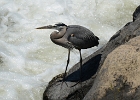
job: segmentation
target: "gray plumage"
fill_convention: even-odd
[[[93,32],[86,28],[82,26],[76,25],[70,25],[68,26],[63,23],[57,23],[59,24],[45,26],[37,28],[35,29],[56,29],[57,31],[52,32],[50,36],[50,38],[52,41],[54,43],[68,49],[69,53],[68,51],[68,57],[65,73],[63,78],[63,82],[65,79],[66,73],[69,62],[70,56],[70,50],[74,48],[79,50],[80,56],[80,67],[82,68],[82,62],[81,49],[85,49],[90,48],[96,46],[98,46],[99,42],[98,43],[99,38],[93,34]],[[81,70],[81,75],[82,73],[82,69]]]
[[[98,46],[99,42],[98,43],[99,38],[92,33],[94,32],[92,32],[88,29],[84,27],[77,25],[71,25],[67,27],[67,30],[65,35],[63,36],[65,37],[66,34],[66,38],[67,38],[69,42],[71,42],[72,45],[77,49],[85,49],[90,48],[96,46]]]

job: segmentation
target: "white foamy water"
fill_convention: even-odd
[[[98,48],[96,47],[86,50],[82,50],[83,59],[90,54],[94,52],[99,48],[103,46],[116,31],[120,29],[123,25],[132,20],[132,14],[136,7],[140,4],[140,0],[33,0],[35,1],[29,0],[0,0],[0,53],[1,59],[3,63],[0,64],[0,100],[42,100],[42,96],[46,86],[51,79],[56,75],[63,72],[65,68],[66,64],[67,56],[67,49],[63,48],[52,43],[49,37],[52,30],[36,30],[35,28],[37,27],[55,23],[58,22],[62,22],[68,25],[73,24],[81,25],[86,27],[90,29],[96,35],[100,38],[100,44]],[[73,65],[79,61],[79,54],[76,50],[71,53],[71,60],[69,68]]]

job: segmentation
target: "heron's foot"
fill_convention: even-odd
[[[61,88],[64,82],[68,88],[68,84],[64,81],[62,81],[61,86]]]
[[[68,88],[68,83],[67,85],[66,80],[65,82],[63,78],[62,80],[58,80],[57,82],[62,82],[61,84],[61,88],[64,82]]]
[[[66,74],[66,72],[65,72],[62,80],[60,81],[62,81],[61,86],[63,85],[63,81],[67,86],[68,88],[68,86],[65,80]]]

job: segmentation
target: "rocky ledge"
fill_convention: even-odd
[[[140,73],[140,5],[135,11],[133,14],[133,22],[128,23],[114,35],[111,38],[107,44],[97,51],[82,61],[84,62],[84,63],[82,67],[82,83],[75,86],[72,86],[77,82],[78,82],[80,78],[80,74],[79,63],[72,67],[69,71],[64,83],[60,82],[62,78],[63,74],[59,75],[58,75],[51,80],[45,91],[43,95],[43,100],[139,100],[140,96],[140,79],[139,81]]]

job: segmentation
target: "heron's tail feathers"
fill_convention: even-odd
[[[98,41],[100,39],[96,36],[95,36]]]
[[[96,41],[95,39],[96,43],[95,41],[95,46],[98,46],[99,44],[99,40],[98,42],[99,38],[96,36],[95,35]]]

